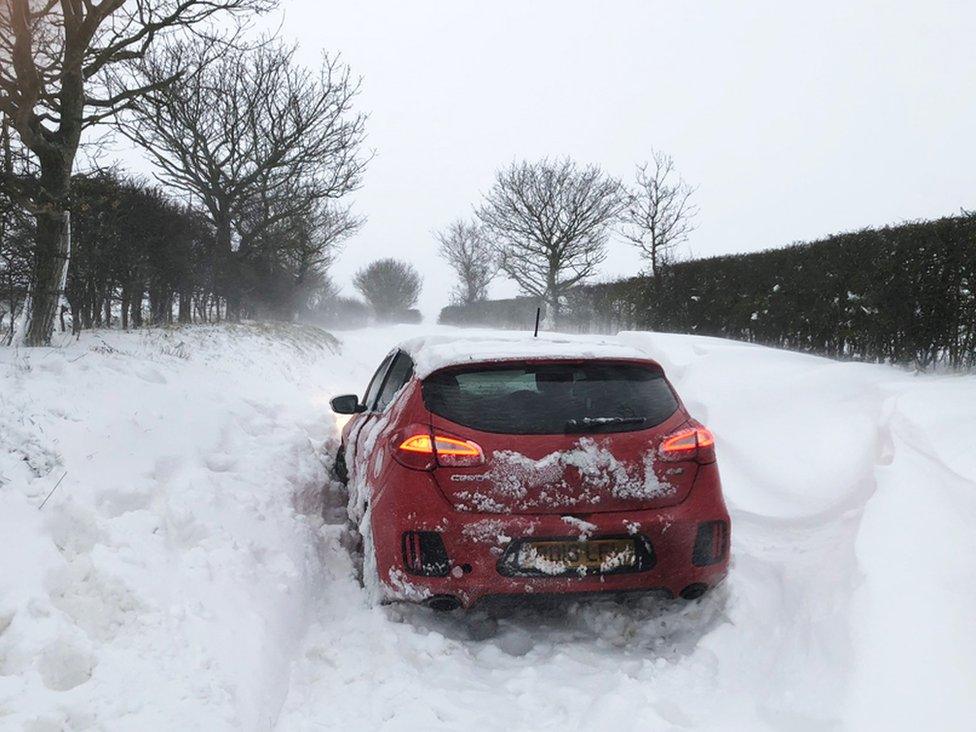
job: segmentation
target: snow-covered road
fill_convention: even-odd
[[[976,701],[976,376],[914,375],[890,367],[850,364],[700,337],[647,334],[619,335],[661,361],[693,413],[715,431],[726,494],[734,518],[733,568],[727,585],[693,605],[644,600],[492,609],[444,616],[416,607],[369,608],[358,582],[341,513],[342,497],[326,476],[336,432],[327,397],[362,388],[383,355],[396,341],[434,328],[402,326],[341,334],[341,349],[313,329],[247,327],[90,334],[57,350],[0,352],[0,726],[17,729],[476,730],[746,729],[971,730]]]

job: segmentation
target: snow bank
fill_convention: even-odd
[[[286,693],[289,661],[304,631],[308,611],[323,576],[316,538],[326,473],[322,443],[333,437],[333,422],[326,406],[328,371],[322,365],[337,362],[335,341],[319,330],[286,327],[231,326],[88,334],[50,350],[0,350],[0,659],[0,727],[40,729],[268,729]]]
[[[920,375],[889,367],[847,363],[713,339],[661,334],[626,333],[620,339],[655,355],[677,383],[690,408],[717,433],[721,469],[734,522],[737,563],[732,579],[730,617],[741,626],[765,626],[772,637],[763,646],[784,644],[768,665],[771,682],[759,694],[826,725],[837,721],[846,729],[971,729],[976,706],[976,629],[972,623],[976,587],[976,376]],[[754,572],[778,589],[789,613],[781,616],[743,593]]]

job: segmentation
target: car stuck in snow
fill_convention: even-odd
[[[729,562],[730,522],[721,487],[712,432],[690,416],[659,364],[638,350],[615,344],[542,339],[442,337],[410,339],[386,355],[361,398],[348,394],[332,399],[334,412],[352,416],[344,427],[335,473],[350,486],[349,512],[364,538],[364,580],[378,589],[381,600],[419,601],[438,609],[469,607],[488,597],[533,594],[656,592],[668,597],[697,598],[724,579]]]

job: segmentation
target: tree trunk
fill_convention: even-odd
[[[151,322],[153,326],[159,326],[165,324],[165,303],[164,299],[158,290],[150,290],[149,296],[150,304]]]
[[[72,334],[76,335],[80,334],[82,327],[81,309],[75,303],[70,305],[72,317]]]
[[[36,217],[35,253],[30,302],[30,310],[27,314],[28,322],[24,342],[25,346],[41,346],[50,344],[56,317],[64,288],[70,254],[70,215],[68,211],[55,212],[41,212]],[[67,185],[66,181],[63,188],[66,194]]]
[[[132,289],[130,308],[132,324],[134,328],[142,327],[143,323],[142,311],[143,299],[143,287],[141,283]]]
[[[229,215],[221,214],[216,222],[216,239],[214,269],[216,280],[215,294],[217,302],[217,322],[221,320],[220,307],[220,301],[223,297],[226,306],[224,315],[228,321],[240,320],[242,303],[240,288],[240,279],[237,267],[237,258],[232,249],[232,230]]]
[[[552,289],[548,290],[543,300],[543,318],[542,327],[546,330],[555,331],[559,325],[560,305],[560,298],[559,293],[555,291],[555,283],[552,283]]]
[[[545,309],[542,327],[547,330],[555,330],[558,324],[560,301],[559,303],[558,280],[559,263],[555,256],[549,256],[548,267],[546,282],[546,290],[543,297]]]
[[[128,330],[129,326],[129,315],[130,297],[127,290],[123,289],[121,296],[121,306],[120,310],[121,316],[121,326],[123,330]]]
[[[189,293],[180,292],[178,302],[178,323],[191,323],[192,310],[191,301]]]

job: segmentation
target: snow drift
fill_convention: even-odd
[[[400,327],[344,334],[341,348],[318,330],[242,326],[88,334],[57,349],[0,353],[0,727],[42,729],[579,729],[969,729],[976,709],[976,632],[971,621],[976,601],[976,376],[916,375],[888,367],[843,363],[702,337],[625,333],[612,341],[621,349],[646,353],[661,362],[695,416],[714,430],[726,494],[733,517],[733,567],[726,585],[693,604],[641,599],[486,609],[444,616],[416,607],[370,607],[359,582],[351,537],[339,510],[345,498],[327,476],[336,435],[327,397],[362,390],[387,349],[407,335],[451,335],[450,329]],[[566,337],[559,348],[590,349],[606,338]]]

